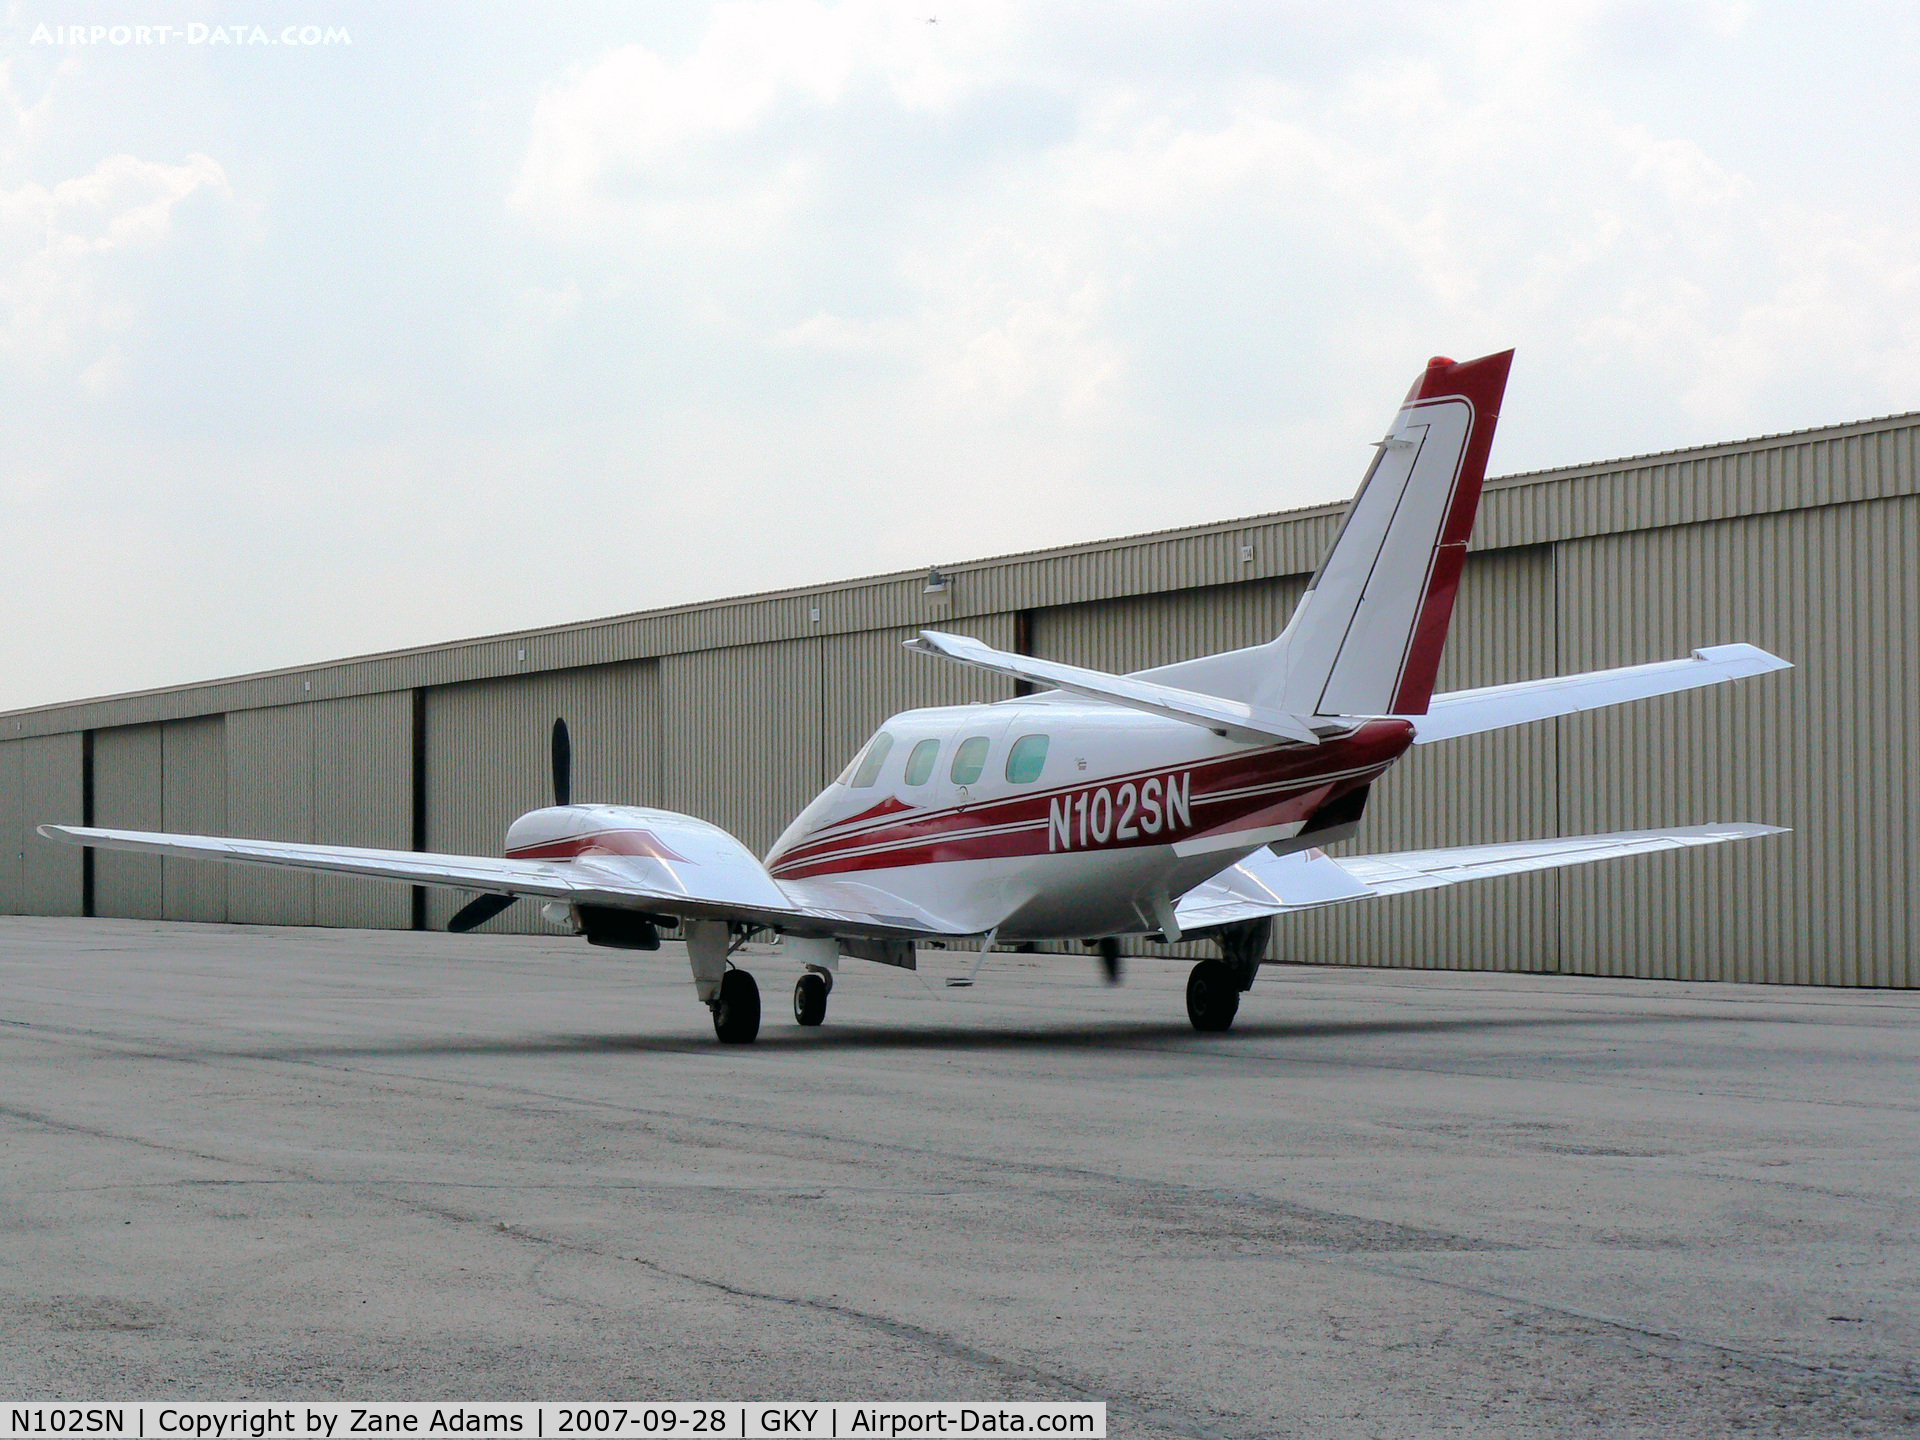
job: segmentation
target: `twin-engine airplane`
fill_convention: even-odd
[[[503,859],[47,825],[43,836],[107,849],[292,867],[481,891],[449,927],[468,930],[523,896],[546,900],[545,914],[597,944],[656,950],[663,929],[685,937],[696,989],[722,1042],[749,1043],[759,1033],[759,988],[730,958],[749,935],[774,931],[806,968],[793,993],[796,1020],[819,1025],[841,956],[913,967],[916,942],[980,937],[982,956],[998,942],[1090,941],[1118,979],[1118,936],[1216,937],[1222,955],[1193,965],[1185,998],[1196,1030],[1227,1030],[1265,952],[1274,915],[1495,876],[1774,833],[1770,825],[1722,824],[1343,858],[1324,849],[1357,833],[1370,788],[1410,747],[1779,669],[1789,663],[1745,643],[1695,650],[1690,658],[1433,696],[1432,692],[1513,352],[1462,363],[1436,357],[1417,379],[1377,451],[1333,545],[1282,634],[1268,643],[1122,676],[1001,651],[968,637],[923,630],[909,648],[1051,689],[998,703],[915,710],[893,715],[760,860],[729,834],[692,816],[651,808],[569,803],[566,727],[554,730],[555,803],[512,822]]]

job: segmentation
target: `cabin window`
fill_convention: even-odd
[[[978,780],[983,770],[990,743],[989,737],[977,736],[966,740],[957,748],[949,776],[954,784],[964,786],[970,785]]]
[[[893,738],[884,731],[874,736],[851,782],[852,788],[867,788],[874,784],[894,744]]]
[[[1007,780],[1014,783],[1032,783],[1040,778],[1048,751],[1049,737],[1045,735],[1025,735],[1015,741],[1008,754],[1005,770]]]
[[[904,782],[906,786],[917,787],[926,784],[931,776],[940,745],[938,739],[927,739],[917,743],[911,752],[905,769]]]

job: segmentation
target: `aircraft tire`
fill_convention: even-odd
[[[794,1018],[801,1026],[819,1026],[825,1018],[829,991],[827,981],[817,973],[809,973],[801,976],[796,983],[793,995]]]
[[[730,969],[725,974],[713,1006],[714,1026],[718,1039],[725,1044],[749,1044],[756,1039],[760,1021],[760,998],[757,984],[750,973],[738,969]]]
[[[1207,959],[1196,964],[1190,974],[1186,992],[1188,1014],[1195,1029],[1203,1033],[1224,1032],[1230,1028],[1236,1015],[1241,991],[1237,976],[1229,966],[1219,960]]]

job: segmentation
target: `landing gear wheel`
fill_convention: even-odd
[[[1195,965],[1190,975],[1186,990],[1187,1010],[1195,1030],[1205,1033],[1223,1032],[1229,1029],[1237,1012],[1240,992],[1239,978],[1231,967],[1219,960],[1207,959]]]
[[[725,974],[712,1006],[716,1035],[723,1044],[749,1044],[756,1038],[760,1021],[760,999],[757,985],[750,973],[738,969],[730,969]]]
[[[825,978],[816,973],[808,973],[801,976],[796,983],[793,994],[794,1019],[802,1026],[819,1026],[823,1021],[826,1014],[829,985]]]

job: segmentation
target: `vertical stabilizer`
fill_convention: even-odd
[[[1142,677],[1249,702],[1293,715],[1423,714],[1428,705],[1483,484],[1485,468],[1512,356],[1510,350],[1464,363],[1436,357],[1414,383],[1350,506],[1338,535],[1281,636],[1265,645],[1142,672]]]
[[[1436,358],[1414,384],[1349,510],[1338,536],[1281,640],[1288,654],[1277,705],[1298,714],[1424,714],[1432,691],[1485,475],[1485,468],[1512,355],[1510,351],[1461,364]]]

